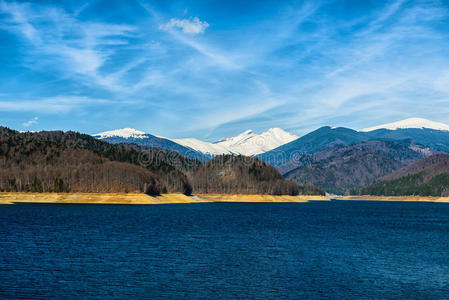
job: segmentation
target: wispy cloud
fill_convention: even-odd
[[[87,81],[94,81],[100,86],[116,91],[122,89],[117,82],[111,82],[101,74],[100,70],[115,52],[109,47],[124,45],[128,43],[127,39],[134,36],[135,29],[131,26],[92,22],[83,22],[58,8],[32,5],[27,3],[16,3],[0,2],[0,12],[11,17],[5,21],[3,28],[17,33],[23,36],[31,47],[28,50],[28,63],[31,68],[46,68],[50,65],[54,68],[59,68],[60,73],[80,75]]]
[[[178,19],[174,18],[170,19],[170,21],[165,24],[158,26],[162,30],[173,30],[174,28],[178,28],[182,30],[183,33],[191,35],[195,35],[204,33],[204,32],[209,26],[209,25],[206,21],[202,21],[197,17],[192,17],[194,18],[186,19]]]
[[[27,100],[0,100],[0,111],[7,112],[37,112],[46,114],[67,113],[73,110],[90,106],[94,106],[111,104],[111,101],[103,99],[93,99],[85,97],[62,96],[48,98]]]
[[[34,124],[37,124],[38,122],[38,117],[34,117],[34,118],[28,121],[23,123],[22,125],[25,127],[29,127]]]

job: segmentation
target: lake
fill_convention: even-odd
[[[449,204],[402,202],[332,201],[315,201],[307,203],[213,203],[149,205],[18,204],[0,206],[0,298],[162,298],[245,299],[352,298],[417,298],[424,299],[449,298]]]

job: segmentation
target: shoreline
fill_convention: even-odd
[[[281,195],[282,196],[254,194],[250,195],[240,194],[199,194],[192,196],[188,196],[181,194],[163,194],[159,196],[151,196],[141,193],[34,193],[12,192],[0,192],[0,204],[28,203],[93,204],[133,204],[140,205],[198,203],[229,202],[252,203],[305,203],[311,201],[330,201],[333,199],[337,200],[362,201],[380,201],[415,202],[428,202],[449,203],[449,197],[398,196],[356,196],[334,197],[311,195],[299,195],[295,196]]]
[[[290,196],[286,195],[279,196],[269,195],[219,194],[199,194],[192,196],[187,196],[183,194],[163,194],[159,196],[151,196],[141,193],[34,193],[12,192],[0,192],[0,204],[29,203],[56,203],[79,204],[138,204],[142,205],[149,204],[203,203],[220,202],[249,202],[254,203],[261,202],[307,202],[311,200],[319,200],[328,201],[331,199],[325,196],[307,195]]]
[[[336,198],[336,200],[362,201],[380,201],[401,202],[430,202],[449,203],[449,197],[429,196],[375,196],[363,195],[361,196],[345,196],[340,198]]]

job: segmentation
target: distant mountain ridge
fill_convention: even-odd
[[[230,154],[250,156],[265,152],[297,139],[298,137],[279,128],[272,128],[265,132],[258,134],[251,130],[248,130],[234,137],[225,138],[213,143],[203,141],[193,138],[173,139],[152,135],[136,129],[130,128],[123,128],[94,134],[93,137],[112,143],[134,143],[145,146],[152,147],[159,147],[165,149],[176,151],[186,156],[202,160],[199,154],[206,155],[202,158],[209,158],[213,155]]]
[[[376,126],[367,128],[360,130],[362,132],[368,132],[380,129],[396,130],[399,129],[413,129],[411,128],[420,129],[425,129],[423,128],[429,129],[449,131],[449,125],[443,124],[445,123],[436,122],[421,118],[408,118],[408,119],[386,124]]]
[[[123,128],[99,133],[92,135],[94,138],[113,144],[135,144],[146,147],[151,147],[163,149],[177,152],[180,154],[190,158],[196,159],[200,161],[204,161],[210,158],[211,156],[205,155],[201,152],[191,148],[183,146],[179,144],[168,139],[163,138],[152,135],[136,129],[130,128]]]
[[[368,140],[369,138],[357,131],[343,127],[333,128],[329,126],[324,126],[293,141],[259,155],[256,156],[259,158],[274,166],[278,166],[284,164],[302,154],[311,154],[337,145],[344,146],[357,143]]]
[[[363,129],[358,131],[349,128],[324,126],[303,136],[298,137],[279,128],[272,128],[260,134],[248,130],[234,137],[222,139],[214,143],[202,141],[194,138],[171,139],[146,133],[132,128],[127,128],[104,132],[94,135],[95,137],[111,143],[133,143],[149,147],[156,147],[175,151],[183,155],[203,161],[210,159],[214,156],[223,154],[255,156],[274,166],[286,165],[290,160],[295,160],[296,156],[304,154],[312,154],[336,146],[347,146],[371,140],[401,140],[410,139],[419,144],[441,151],[449,153],[449,125],[420,118],[411,118],[405,120]]]
[[[333,128],[329,126],[322,127],[280,147],[255,156],[274,166],[279,166],[287,163],[302,154],[311,154],[337,145],[346,146],[370,140],[393,140],[397,141],[409,139],[414,141],[419,144],[441,151],[449,153],[449,131],[443,128],[449,128],[449,125],[430,121],[423,119],[413,118],[389,124],[377,126],[359,131],[343,127]],[[389,125],[396,124],[393,126]]]

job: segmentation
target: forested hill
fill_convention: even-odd
[[[113,145],[95,139],[88,135],[73,132],[51,131],[35,133],[23,133],[0,127],[0,166],[2,170],[0,177],[0,186],[1,190],[44,192],[109,192],[132,191],[146,191],[151,193],[170,192],[178,192],[189,193],[191,188],[187,178],[183,172],[191,169],[195,170],[199,165],[198,161],[186,158],[175,152],[158,149],[146,149],[142,147],[125,145]]]
[[[369,141],[347,146],[336,146],[313,154],[298,156],[297,162],[283,166],[284,169],[289,170],[284,176],[300,184],[307,182],[323,187],[329,192],[339,194],[346,194],[353,188],[367,184],[379,178],[397,170],[415,161],[434,153],[436,150],[417,144],[410,140],[402,141]],[[296,166],[299,166],[296,169],[290,170]]]
[[[267,194],[280,195],[285,194],[289,195],[306,194],[324,194],[324,191],[317,187],[311,185],[299,186],[292,181],[284,179],[280,173],[275,168],[256,158],[243,156],[220,155],[203,164],[198,170],[190,175],[192,185],[195,192],[202,193],[229,193],[252,194]]]
[[[0,191],[50,192],[120,192],[143,191],[152,194],[179,192],[189,194],[193,191],[198,193],[295,194],[308,192],[321,193],[320,189],[308,188],[307,192],[302,186],[300,190],[295,183],[284,179],[277,170],[255,158],[226,156],[220,156],[204,164],[196,160],[185,157],[176,152],[172,151],[126,144],[115,145],[100,141],[88,135],[73,132],[49,131],[34,133],[29,132],[23,133],[0,126]]]
[[[380,179],[374,183],[355,190],[352,194],[396,196],[409,195],[432,196],[449,196],[449,154],[436,154],[415,162],[399,170]]]

